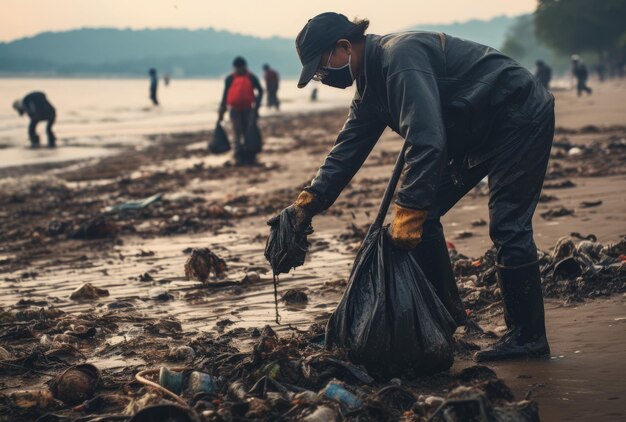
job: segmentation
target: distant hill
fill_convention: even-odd
[[[0,75],[119,76],[145,76],[148,68],[155,67],[161,73],[170,72],[176,77],[212,77],[224,75],[230,71],[232,60],[236,55],[244,56],[254,72],[260,73],[262,64],[269,63],[286,77],[299,75],[300,67],[292,38],[262,38],[211,29],[192,30],[174,29],[137,30],[105,28],[86,28],[61,32],[47,32],[6,43],[0,43]],[[516,19],[502,16],[484,21],[478,20],[442,25],[420,25],[408,29],[439,31],[500,48],[508,30]]]
[[[499,49],[503,45],[508,31],[510,27],[516,19],[516,17],[499,16],[488,20],[470,20],[463,22],[456,22],[449,24],[418,25],[407,28],[407,30],[422,30],[439,32],[443,32],[458,37],[470,40]]]
[[[156,67],[161,72],[171,72],[178,76],[217,76],[229,72],[233,58],[238,55],[245,56],[252,70],[259,72],[262,64],[269,63],[279,69],[285,74],[295,75],[300,70],[293,40],[277,37],[266,39],[210,29],[194,30],[176,29],[136,30],[102,29],[81,29],[62,32],[44,32],[35,36],[0,44],[0,74],[33,74],[66,75],[86,74],[101,75],[145,75],[149,67]]]

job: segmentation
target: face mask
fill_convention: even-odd
[[[337,68],[329,66],[331,55],[332,57],[332,51],[329,57],[327,65],[322,69],[327,73],[320,82],[325,85],[342,89],[349,87],[353,84],[354,78],[351,68],[351,55],[349,55],[349,59],[347,64],[341,67]]]

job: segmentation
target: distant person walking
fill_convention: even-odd
[[[156,69],[152,68],[150,70],[149,68],[150,82],[150,98],[154,106],[159,105],[159,103],[157,98],[158,78]]]
[[[545,62],[541,60],[537,60],[536,63],[535,76],[538,80],[543,86],[544,88],[549,89],[552,74],[552,70]]]
[[[600,61],[596,66],[595,70],[598,75],[598,78],[600,82],[604,82],[604,81],[606,77],[606,66],[604,62]]]
[[[39,122],[43,121],[47,121],[46,130],[48,141],[48,147],[53,149],[56,145],[56,138],[52,130],[53,125],[56,117],[56,110],[48,100],[43,92],[31,92],[22,99],[14,100],[13,107],[21,116],[25,113],[30,117],[30,123],[28,129],[28,133],[32,149],[40,146],[40,142],[39,137],[36,132],[36,127]]]
[[[263,67],[266,86],[267,92],[267,107],[270,108],[274,107],[279,110],[280,103],[277,96],[277,92],[279,88],[279,75],[277,71],[273,69],[266,63]]]
[[[572,72],[577,80],[577,95],[580,97],[583,91],[590,95],[592,94],[592,89],[587,86],[588,72],[587,68],[580,57],[576,54],[571,56],[572,66]]]
[[[240,57],[236,57],[233,62],[233,73],[225,79],[225,85],[219,110],[218,117],[218,121],[222,121],[226,110],[229,109],[234,133],[235,161],[236,165],[253,165],[256,161],[256,152],[250,151],[250,148],[246,148],[246,143],[245,134],[250,125],[255,125],[258,117],[258,109],[261,103],[263,95],[263,89],[257,77],[248,71],[247,64],[244,58]]]

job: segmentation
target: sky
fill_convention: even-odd
[[[84,27],[109,27],[138,29],[170,27],[194,29],[211,27],[240,33],[265,37],[278,36],[294,38],[307,20],[319,13],[330,11],[340,12],[352,19],[356,17],[371,19],[370,32],[382,34],[399,30],[418,24],[440,24],[477,18],[486,19],[501,15],[513,16],[534,11],[538,0],[306,0],[70,0],[2,0],[2,14],[0,18],[0,41],[9,41],[45,31],[59,31]]]

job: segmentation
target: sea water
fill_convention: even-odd
[[[224,88],[223,79],[206,79],[172,80],[167,87],[160,80],[158,92],[159,106],[152,106],[149,97],[149,80],[145,79],[3,78],[0,82],[0,167],[45,163],[97,157],[116,153],[121,147],[134,146],[140,147],[147,142],[147,135],[213,129],[217,119],[217,112]],[[354,91],[332,89],[313,82],[307,89],[297,89],[295,80],[283,80],[279,92],[281,111],[269,110],[263,105],[260,117],[286,113],[317,111],[343,106],[347,108]],[[12,102],[33,91],[43,91],[57,110],[57,118],[54,127],[59,148],[52,150],[45,148],[30,150],[27,129],[29,120],[27,116],[20,117],[12,108]],[[46,146],[45,122],[41,122],[38,128],[42,146]],[[311,90],[315,87],[319,90],[318,101],[310,102]]]

